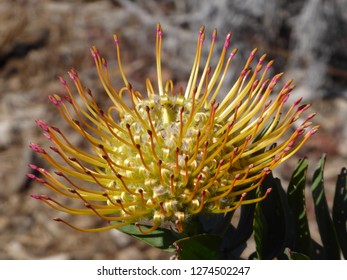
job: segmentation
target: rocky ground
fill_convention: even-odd
[[[347,45],[345,30],[336,27],[347,23],[346,1],[287,1],[277,1],[272,5],[268,4],[260,5],[258,1],[191,1],[187,2],[178,0],[154,1],[106,1],[1,0],[0,5],[0,259],[168,259],[170,255],[151,248],[116,231],[90,234],[77,232],[51,220],[57,213],[36,200],[30,198],[30,194],[44,192],[41,186],[27,181],[25,174],[29,171],[27,165],[31,163],[40,163],[27,147],[30,142],[47,144],[35,125],[34,120],[41,118],[60,127],[65,126],[58,113],[48,101],[47,95],[64,92],[56,77],[61,75],[67,78],[66,72],[72,67],[78,70],[84,82],[96,92],[101,89],[89,50],[90,46],[97,45],[110,64],[116,64],[112,36],[116,32],[120,35],[125,71],[136,88],[143,88],[145,77],[154,78],[154,45],[155,23],[161,22],[166,34],[164,44],[164,75],[178,82],[184,81],[193,59],[195,35],[200,25],[205,24],[208,30],[218,27],[222,38],[230,29],[234,34],[235,46],[241,49],[236,62],[236,68],[253,47],[258,46],[261,52],[268,52],[271,58],[276,58],[276,70],[286,72],[286,78],[295,78],[298,84],[297,94],[314,103],[312,111],[318,112],[315,122],[321,125],[320,131],[293,160],[289,161],[277,174],[286,180],[299,156],[309,156],[311,173],[323,151],[329,154],[326,171],[327,186],[332,186],[341,167],[347,165],[347,130],[345,122],[347,111],[346,89],[347,85],[347,60],[344,51]],[[89,227],[96,226],[94,219],[83,219],[79,225]],[[114,85],[120,80],[117,70],[112,70]],[[327,194],[330,199],[333,195],[333,187],[327,187]],[[76,144],[82,144],[81,139],[71,136]]]

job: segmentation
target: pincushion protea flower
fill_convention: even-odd
[[[161,66],[162,28],[158,24],[156,36],[157,89],[153,89],[152,81],[146,80],[147,98],[134,89],[128,81],[122,68],[118,37],[114,36],[120,72],[125,85],[117,91],[111,84],[106,61],[94,46],[91,51],[104,90],[113,104],[106,112],[99,107],[91,91],[83,86],[76,71],[72,69],[69,74],[83,103],[79,102],[64,79],[58,77],[69,95],[62,97],[55,95],[49,97],[67,123],[91,145],[93,152],[82,150],[72,144],[59,128],[47,124],[41,120],[36,121],[54,146],[50,147],[63,161],[57,160],[37,144],[30,144],[31,148],[38,153],[51,165],[56,168],[55,175],[42,168],[33,165],[29,166],[42,174],[41,179],[32,174],[26,175],[61,195],[82,200],[84,207],[77,209],[64,205],[54,198],[44,195],[32,195],[59,211],[81,215],[92,214],[112,223],[102,228],[80,229],[86,231],[97,231],[119,227],[129,224],[136,224],[142,233],[148,233],[166,223],[181,232],[191,217],[200,213],[210,214],[231,212],[243,204],[255,203],[265,198],[271,189],[266,191],[264,196],[247,198],[247,193],[261,186],[262,181],[271,170],[293,155],[318,128],[313,126],[305,135],[305,130],[311,126],[310,120],[314,115],[308,116],[289,137],[282,140],[284,133],[288,131],[310,105],[300,105],[301,100],[297,100],[288,110],[284,106],[294,86],[291,81],[287,81],[271,102],[269,98],[282,74],[275,75],[271,80],[266,78],[273,61],[264,66],[265,55],[261,56],[253,70],[251,66],[257,50],[252,51],[234,85],[226,93],[221,90],[230,63],[236,53],[236,48],[227,55],[231,34],[227,35],[218,63],[213,69],[210,65],[217,35],[214,30],[206,63],[201,70],[201,55],[205,35],[203,27],[198,34],[196,55],[185,91],[176,91],[171,80],[163,83]],[[98,189],[84,187],[84,181],[94,183]],[[55,218],[74,228],[78,228],[64,220]],[[141,224],[152,225],[150,229],[141,228]],[[216,101],[218,97],[223,98],[220,103]],[[114,116],[116,111],[119,119]]]

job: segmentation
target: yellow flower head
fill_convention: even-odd
[[[267,74],[273,61],[264,66],[265,55],[261,56],[256,65],[251,67],[257,49],[252,51],[234,85],[225,92],[221,90],[228,68],[237,50],[233,50],[228,54],[231,34],[227,35],[217,65],[213,68],[210,63],[213,55],[217,32],[213,32],[207,61],[201,67],[201,56],[205,35],[203,27],[198,34],[196,54],[189,79],[185,90],[176,90],[172,81],[163,82],[161,66],[162,29],[158,24],[156,35],[157,88],[153,86],[150,80],[146,80],[147,96],[143,95],[131,86],[124,73],[120,58],[120,50],[118,38],[114,36],[119,68],[125,86],[116,90],[111,84],[106,61],[94,46],[91,51],[103,87],[112,104],[107,110],[102,110],[89,89],[83,86],[76,71],[72,69],[69,74],[78,92],[80,100],[78,101],[65,80],[58,77],[69,95],[62,97],[55,95],[49,97],[68,124],[90,144],[91,150],[85,151],[72,144],[61,130],[40,120],[35,121],[44,131],[44,135],[54,144],[51,148],[62,160],[58,160],[37,144],[30,144],[31,148],[38,153],[57,170],[54,175],[42,168],[33,165],[29,166],[42,174],[41,178],[29,173],[26,175],[62,195],[81,200],[83,206],[79,209],[64,205],[54,198],[43,195],[32,195],[59,211],[82,215],[86,214],[95,215],[104,220],[115,222],[102,228],[88,229],[83,231],[97,231],[119,227],[129,224],[136,224],[141,232],[147,233],[167,223],[181,232],[191,217],[199,213],[209,214],[230,212],[243,204],[255,203],[265,198],[269,191],[262,197],[246,197],[247,193],[261,186],[262,181],[271,170],[294,154],[319,127],[314,127],[305,132],[311,125],[310,120],[314,115],[309,116],[286,138],[280,136],[290,130],[301,115],[311,105],[301,105],[299,99],[286,109],[284,105],[295,85],[289,80],[270,101],[269,97],[283,73],[268,79]],[[94,183],[97,188],[86,188],[85,181]],[[79,229],[61,218],[56,219],[74,228]],[[151,224],[152,228],[144,230],[140,224]],[[219,103],[217,97],[222,98]]]

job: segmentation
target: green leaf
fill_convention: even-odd
[[[308,165],[307,159],[301,159],[298,163],[289,183],[287,194],[288,203],[290,207],[293,214],[294,228],[293,227],[294,234],[294,238],[292,250],[302,253],[309,256],[312,256],[312,245],[307,216],[305,194],[306,176]]]
[[[347,185],[346,181],[347,173],[347,169],[343,168],[338,176],[337,180],[334,200],[333,209],[333,220],[340,245],[344,258],[347,259]]]
[[[231,219],[234,212],[230,212],[226,214],[210,214],[206,215],[201,213],[197,215],[197,223],[198,223],[195,227],[200,229],[199,233],[193,234],[188,234],[188,236],[192,236],[205,233],[208,234],[216,235],[220,235],[220,236],[224,235],[228,228],[231,222]],[[191,220],[190,223],[192,222]]]
[[[159,228],[155,230],[148,234],[143,234],[139,232],[138,228],[134,224],[130,224],[116,229],[146,243],[154,247],[165,250],[171,252],[175,252],[175,247],[174,249],[173,243],[182,237],[177,233],[173,231],[166,229]],[[140,226],[146,230],[150,228],[146,226],[142,225]]]
[[[241,256],[243,252],[247,247],[247,245],[246,241],[243,242],[239,240],[237,242],[233,242],[233,240],[236,235],[237,238],[236,228],[231,224],[230,224],[225,234],[224,233],[222,244],[220,248],[220,259],[231,260],[238,260],[242,259]]]
[[[324,178],[323,180],[324,167],[326,160],[326,155],[323,155],[319,162],[319,164],[313,175],[312,186],[311,185],[315,209],[316,218],[323,246],[326,259],[340,259],[340,254],[339,245],[336,232],[334,226],[332,219],[331,219],[325,194],[324,191]]]
[[[254,259],[264,259],[263,249],[265,245],[266,241],[266,235],[268,231],[266,220],[263,213],[260,203],[257,203],[255,208],[254,221],[253,226],[254,232],[254,236],[256,247],[256,256],[253,255],[251,258]]]
[[[202,235],[198,235],[181,239],[175,242],[175,244],[177,251],[177,256],[179,260],[215,260],[219,259],[219,250],[222,240],[221,236],[205,234],[200,234]]]
[[[257,203],[254,222],[254,233],[256,244],[258,258],[263,259],[271,259],[280,257],[283,253],[285,247],[289,247],[293,244],[290,239],[290,230],[293,226],[293,222],[288,204],[286,193],[284,191],[278,178],[274,178],[271,173],[264,179],[261,189],[263,195],[267,189],[272,187],[272,190],[266,199]]]
[[[255,208],[255,204],[253,203],[254,204],[242,205],[241,207],[241,211],[239,220],[236,228],[234,232],[233,233],[232,238],[228,238],[230,239],[230,249],[232,249],[236,248],[245,242],[249,239],[253,232],[253,223]]]
[[[292,251],[288,248],[287,248],[284,250],[284,254],[287,256],[288,260],[308,260],[310,259],[307,255],[293,251]]]
[[[233,251],[235,249],[243,247],[251,236],[253,232],[253,224],[255,208],[255,203],[248,204],[240,206],[240,216],[236,227],[229,231],[227,236],[225,236],[228,241],[228,247],[229,251]],[[247,199],[257,198],[257,190],[253,190],[247,193]]]

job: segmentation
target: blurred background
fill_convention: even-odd
[[[120,81],[112,35],[117,32],[121,41],[122,56],[126,74],[134,87],[143,90],[146,77],[155,78],[155,26],[159,21],[164,29],[163,70],[164,76],[184,85],[194,58],[196,37],[200,26],[205,24],[208,44],[213,28],[218,28],[220,48],[227,33],[232,32],[232,48],[237,47],[239,51],[233,63],[232,72],[237,74],[253,47],[259,48],[259,56],[267,52],[269,59],[276,59],[273,72],[285,72],[284,80],[294,79],[297,87],[293,94],[293,100],[300,96],[313,104],[311,112],[318,112],[314,122],[322,125],[319,131],[298,154],[274,174],[287,181],[299,157],[309,156],[309,178],[322,153],[328,153],[325,175],[327,196],[330,200],[333,196],[336,177],[342,166],[347,166],[347,99],[347,0],[278,0],[274,1],[256,0],[190,0],[139,1],[113,0],[65,0],[0,0],[0,259],[168,259],[170,255],[151,248],[116,231],[97,233],[85,233],[77,232],[51,220],[59,214],[38,201],[30,198],[30,194],[42,194],[48,192],[41,186],[26,180],[25,174],[30,171],[26,165],[33,163],[45,166],[32,153],[28,146],[31,141],[47,146],[47,142],[35,124],[34,119],[43,119],[61,128],[66,126],[52,104],[48,102],[47,95],[56,93],[65,94],[56,76],[60,75],[68,79],[67,71],[73,66],[78,72],[83,82],[95,93],[102,93],[89,47],[96,45],[112,69],[114,87]],[[82,219],[75,217],[80,226],[91,227],[98,225],[95,219]],[[70,136],[75,143],[82,145],[83,140],[75,134]],[[101,96],[99,102],[105,102]]]

